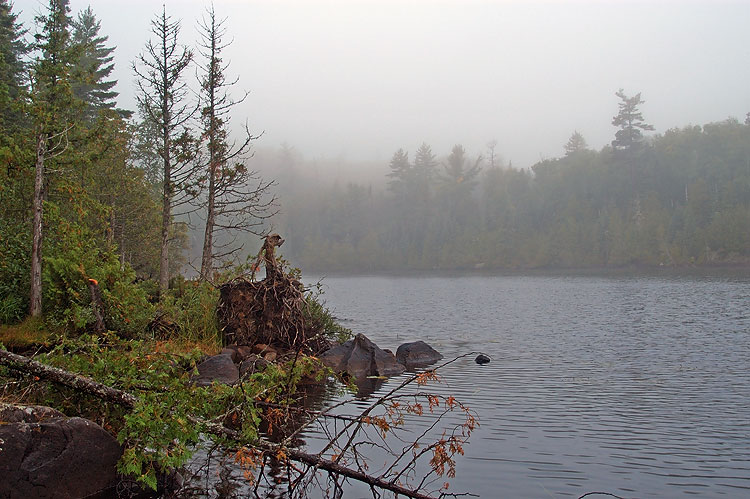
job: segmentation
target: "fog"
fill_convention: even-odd
[[[442,155],[459,142],[472,154],[484,153],[488,141],[497,140],[496,152],[516,166],[527,167],[542,159],[561,156],[563,144],[575,129],[582,133],[591,147],[598,149],[612,140],[614,129],[610,123],[617,110],[616,89],[623,88],[628,94],[643,93],[643,115],[660,133],[669,128],[721,120],[731,116],[742,119],[750,109],[750,33],[745,25],[750,16],[750,3],[711,1],[417,1],[279,1],[215,0],[217,16],[227,18],[228,35],[234,42],[224,55],[231,63],[229,73],[241,78],[236,88],[252,92],[234,115],[236,125],[247,119],[253,131],[265,133],[256,146],[275,147],[285,141],[309,158],[329,158],[386,163],[399,147],[412,151],[425,141]],[[90,4],[101,21],[101,31],[117,49],[115,59],[121,107],[134,108],[134,83],[130,66],[150,35],[149,23],[162,4],[148,0],[70,1],[73,15]],[[192,46],[197,36],[196,24],[209,2],[193,0],[166,0],[167,14],[183,21],[182,42]],[[24,24],[45,6],[41,0],[16,0]]]

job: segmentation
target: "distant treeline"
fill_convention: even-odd
[[[616,267],[632,265],[701,265],[750,263],[750,126],[731,119],[722,122],[671,130],[644,140],[637,132],[634,142],[623,144],[622,126],[613,143],[598,151],[591,150],[577,131],[566,145],[564,157],[542,161],[525,170],[497,164],[492,149],[486,158],[468,158],[462,146],[456,146],[445,160],[438,160],[428,145],[422,144],[411,160],[408,153],[399,149],[388,166],[386,190],[356,183],[320,182],[316,186],[304,179],[304,171],[295,168],[287,151],[277,169],[283,214],[276,227],[288,238],[285,254],[304,269],[360,271],[396,269],[452,269],[467,268],[512,269],[551,267]]]

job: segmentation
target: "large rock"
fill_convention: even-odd
[[[198,375],[192,379],[194,383],[199,386],[208,386],[215,382],[228,384],[231,385],[235,383],[239,380],[239,371],[237,367],[234,363],[231,354],[224,353],[210,357],[197,366]]]
[[[381,349],[365,336],[361,334],[357,334],[354,339],[332,348],[325,352],[321,357],[321,361],[336,372],[345,372],[356,378],[365,378],[369,376],[389,376],[401,374],[404,370],[404,366],[398,363],[394,355]]]
[[[443,358],[444,357],[425,342],[420,340],[415,342],[405,343],[398,347],[396,354],[397,360],[408,368],[429,365]]]
[[[42,410],[35,408],[18,408],[10,409],[6,406],[0,412],[16,422],[0,422],[0,498],[82,498],[97,495],[101,497],[113,497],[119,480],[116,470],[116,464],[123,450],[113,436],[91,421],[80,418],[65,418],[52,409]]]

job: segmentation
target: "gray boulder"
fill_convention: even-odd
[[[193,382],[199,386],[209,386],[214,382],[223,383],[231,385],[235,383],[239,380],[239,372],[238,368],[234,363],[231,354],[225,353],[210,357],[197,366],[198,375],[193,378]]]
[[[58,411],[33,408],[20,408],[10,409],[5,407],[0,412],[15,422],[3,421],[0,426],[0,498],[80,498],[98,495],[102,497],[112,497],[119,480],[115,466],[123,451],[116,439],[95,423],[81,418],[68,418],[56,415]]]
[[[339,373],[345,372],[355,378],[365,378],[369,376],[389,376],[401,374],[405,370],[403,365],[399,364],[394,355],[381,349],[365,336],[361,334],[357,334],[354,339],[332,348],[325,352],[321,357],[322,363]]]
[[[443,358],[442,355],[425,342],[420,340],[415,342],[405,343],[399,346],[396,353],[396,360],[408,368],[429,365]]]

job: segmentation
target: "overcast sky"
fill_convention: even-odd
[[[612,140],[615,130],[610,124],[619,103],[614,93],[622,87],[627,94],[643,93],[643,115],[660,133],[670,128],[722,120],[731,116],[743,120],[750,107],[750,1],[711,1],[430,0],[324,1],[308,0],[214,0],[217,16],[228,18],[227,25],[233,44],[226,52],[231,74],[241,77],[236,92],[246,89],[252,92],[233,117],[238,124],[247,119],[253,131],[266,131],[258,145],[272,148],[286,141],[309,158],[325,156],[387,161],[400,146],[413,153],[424,140],[440,155],[447,154],[454,143],[462,143],[471,154],[482,153],[490,140],[497,140],[497,152],[518,167],[527,167],[541,159],[561,156],[563,145],[575,129],[582,133],[591,147],[598,149]],[[130,66],[148,38],[151,18],[160,12],[162,2],[147,0],[70,0],[73,15],[90,4],[101,23],[101,31],[117,49],[115,61],[121,107],[134,108],[134,78]],[[182,20],[182,42],[191,45],[197,37],[196,20],[203,15],[207,0],[166,0],[167,14]],[[41,0],[14,0],[25,23],[47,3]]]

